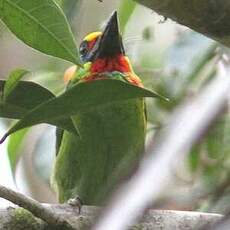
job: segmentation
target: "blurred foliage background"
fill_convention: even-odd
[[[132,62],[136,72],[142,79],[146,87],[154,90],[169,98],[171,102],[166,102],[158,100],[147,99],[148,117],[148,141],[156,134],[159,129],[167,124],[167,117],[178,104],[185,100],[189,100],[195,96],[216,73],[216,61],[222,48],[216,42],[156,14],[149,9],[139,5],[130,0],[98,1],[64,0],[56,0],[64,10],[75,34],[78,44],[87,33],[101,29],[103,24],[114,9],[118,9],[123,37],[126,51]],[[201,137],[199,143],[193,147],[188,159],[176,159],[172,164],[172,173],[175,177],[170,189],[164,193],[158,203],[157,208],[165,209],[198,210],[223,213],[226,209],[230,196],[229,188],[230,184],[230,125],[227,107],[224,115],[217,120],[214,126],[210,127],[208,134],[205,138]],[[55,128],[47,125],[39,125],[39,126],[20,131],[12,135],[6,145],[9,159],[14,178],[19,190],[30,195],[41,202],[55,203],[56,199],[49,185],[49,178],[55,156]],[[35,81],[56,93],[63,92],[65,85],[63,78],[63,72],[71,65],[62,60],[46,56],[26,46],[12,35],[3,24],[0,24],[0,77],[5,79],[12,70],[20,67],[30,70],[32,74],[25,76],[27,80]],[[2,119],[0,121],[6,129],[13,121]],[[174,167],[174,163],[179,160],[180,167]],[[2,171],[0,175],[4,176],[8,172]]]

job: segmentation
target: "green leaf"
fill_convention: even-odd
[[[63,12],[59,6],[52,0],[22,0],[18,1],[12,0],[0,0],[0,18],[15,35],[24,42],[28,45],[46,54],[61,58],[74,63],[77,64],[79,63],[79,59],[77,50],[74,38],[69,25]]]
[[[24,139],[29,129],[23,129],[11,135],[8,142],[7,148],[8,156],[10,164],[11,169],[13,174],[15,174],[16,167],[19,156],[21,152],[21,147]]]
[[[7,118],[16,119],[20,119],[25,116],[25,114],[32,110],[33,109],[40,104],[52,98],[55,98],[55,95],[53,94],[48,90],[39,85],[32,82],[22,81],[20,81],[14,91],[12,91],[10,95],[7,97],[5,101],[0,101],[0,117]],[[55,125],[61,128],[69,130],[71,132],[76,132],[76,131],[70,118],[66,118],[58,121],[51,121],[47,123]],[[4,89],[5,81],[1,80],[0,81],[0,94],[2,94]]]
[[[195,145],[191,150],[189,155],[188,156],[188,164],[189,168],[191,171],[191,172],[195,173],[198,168],[199,170],[200,163],[200,159],[201,145],[197,144],[199,145]]]
[[[3,96],[3,100],[7,100],[6,99],[16,87],[22,77],[28,73],[29,73],[29,71],[22,69],[17,69],[10,73],[10,74],[4,86]]]
[[[39,85],[32,82],[22,81],[20,81],[14,91],[7,97],[5,101],[0,101],[0,117],[7,118],[17,119],[21,119],[25,114],[27,112],[32,109],[38,105],[51,98],[55,96],[48,90],[44,88]],[[6,81],[2,80],[0,80],[0,93],[3,94],[3,91],[5,87]]]
[[[120,28],[121,32],[124,32],[125,30],[125,28],[129,20],[135,9],[136,5],[136,3],[132,0],[122,0],[120,6],[118,10],[118,13],[120,21]]]
[[[149,90],[132,85],[128,83],[123,82],[119,80],[109,79],[105,79],[89,82],[85,82],[77,84],[59,96],[51,99],[38,106],[34,109],[28,113],[7,132],[5,136],[0,141],[0,143],[4,141],[6,137],[15,132],[19,130],[36,124],[43,123],[48,123],[52,121],[57,121],[61,119],[67,118],[80,112],[99,106],[114,102],[119,101],[136,98],[147,97],[156,97],[166,99],[155,92]]]

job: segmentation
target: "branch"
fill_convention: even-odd
[[[37,217],[51,225],[56,226],[62,226],[66,228],[73,229],[71,225],[60,215],[56,213],[51,209],[49,209],[37,201],[22,194],[14,191],[5,187],[0,185],[0,197],[1,197],[29,211],[36,217]]]
[[[230,89],[230,77],[229,79],[230,68],[222,61],[219,65],[219,75],[201,92],[199,96],[189,103],[187,103],[176,110],[172,115],[167,126],[161,132],[157,139],[154,140],[154,145],[150,147],[148,153],[142,161],[140,166],[128,183],[123,185],[113,198],[110,204],[102,217],[96,225],[94,230],[120,230],[127,229],[129,225],[136,221],[141,212],[143,214],[146,208],[160,197],[161,193],[168,189],[168,186],[173,179],[172,167],[175,167],[177,162],[184,159],[185,156],[189,151],[193,144],[200,140],[200,137],[205,134],[207,130],[217,117],[223,110],[227,103]]]
[[[13,191],[2,186],[0,186],[0,197],[4,198],[24,208],[14,208],[0,209],[0,229],[15,229],[19,230],[30,229],[40,229],[38,230],[47,229],[58,229],[62,230],[67,229],[75,229],[82,230],[88,228],[95,220],[95,219],[101,211],[101,209],[93,206],[84,206],[80,216],[77,209],[67,204],[42,204],[19,193]],[[197,212],[158,210],[148,210],[145,214],[140,223],[132,227],[133,230],[140,229],[148,229],[154,226],[159,227],[163,230],[167,230],[176,229],[178,225],[183,229],[188,228],[192,229],[203,225],[212,226],[223,217],[221,215]],[[42,221],[34,217],[35,216],[43,220]]]
[[[189,27],[194,30],[214,39],[227,46],[230,47],[230,0],[204,0],[200,1],[194,0],[134,0],[139,3],[150,8],[165,17],[170,18],[181,24]]]
[[[210,227],[214,225],[217,221],[221,220],[222,216],[217,214],[213,214],[197,212],[190,212],[166,210],[149,210],[144,216],[140,223],[135,225],[131,228],[132,230],[143,229],[154,229],[154,225],[157,229],[166,230],[178,229],[179,225],[181,229],[194,229],[201,226],[206,223]],[[25,213],[24,218],[20,209],[7,208],[9,209],[0,209],[0,229],[7,229],[11,230],[18,229],[16,230],[35,229],[43,230],[48,229],[56,229],[64,230],[64,228],[52,228],[44,223],[32,218],[33,217]],[[84,230],[88,228],[93,222],[95,218],[94,217],[98,215],[100,208],[86,206],[83,208],[83,212],[79,217],[71,208],[64,205],[50,205],[46,204],[45,206],[50,209],[60,214],[65,218],[70,220],[75,227],[75,229]],[[31,228],[32,225],[38,227],[36,228]],[[17,216],[19,215],[14,213],[20,213],[20,218]],[[17,228],[14,227],[17,226]]]

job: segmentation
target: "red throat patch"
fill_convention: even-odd
[[[99,58],[95,61],[92,64],[91,69],[91,73],[98,73],[109,72],[118,71],[122,73],[132,72],[130,71],[132,71],[129,64],[127,60],[124,56],[120,54],[115,57],[109,58]]]
[[[126,57],[122,55],[118,55],[118,56],[111,58],[103,58],[105,59],[99,58],[93,62],[90,69],[91,75],[85,78],[84,77],[84,81],[90,81],[102,79],[106,79],[106,78],[101,76],[100,73],[117,71],[123,73],[125,73],[127,75],[126,80],[132,84],[141,87],[143,87],[143,85],[140,78],[134,73],[127,58],[128,57]]]

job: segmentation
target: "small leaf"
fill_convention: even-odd
[[[56,97],[50,91],[35,83],[27,81],[20,81],[14,91],[12,91],[10,95],[7,97],[5,101],[0,101],[0,117],[10,118],[17,119],[21,119],[25,114],[27,112],[32,109],[38,105],[51,98]],[[0,80],[0,91],[2,94],[6,84],[6,81],[2,80]]]
[[[46,54],[61,58],[74,63],[78,65],[79,61],[78,54],[74,38],[69,25],[63,12],[59,6],[52,0],[22,0],[18,1],[12,0],[0,0],[0,18],[15,35],[24,42],[28,45]]]
[[[10,165],[13,175],[15,174],[16,167],[19,156],[21,152],[20,149],[22,145],[22,143],[29,129],[23,129],[11,135],[8,142],[7,148],[8,152],[8,156],[10,164]]]
[[[50,92],[50,91],[35,83],[31,82],[24,81],[20,81],[14,91],[12,91],[10,95],[7,97],[5,101],[0,101],[0,117],[7,118],[16,119],[20,119],[25,116],[26,113],[33,109],[40,104],[52,98],[55,98],[55,95]],[[48,121],[49,124],[52,124],[57,126],[61,128],[69,130],[71,132],[75,133],[76,131],[73,124],[71,119],[70,118],[66,118],[58,121]],[[5,81],[1,80],[0,81],[0,94],[2,94],[5,83]]]
[[[6,99],[16,87],[22,77],[28,73],[29,73],[29,71],[22,69],[17,69],[10,73],[10,74],[4,86],[3,96],[3,100],[7,100]]]
[[[19,130],[36,124],[57,121],[62,119],[67,118],[80,112],[99,106],[118,101],[137,98],[146,97],[156,97],[166,99],[155,92],[142,88],[123,82],[119,80],[109,79],[105,79],[103,80],[98,80],[90,82],[85,82],[77,84],[59,96],[51,99],[38,106],[34,109],[28,113],[7,132],[0,142],[1,143],[11,134]]]

